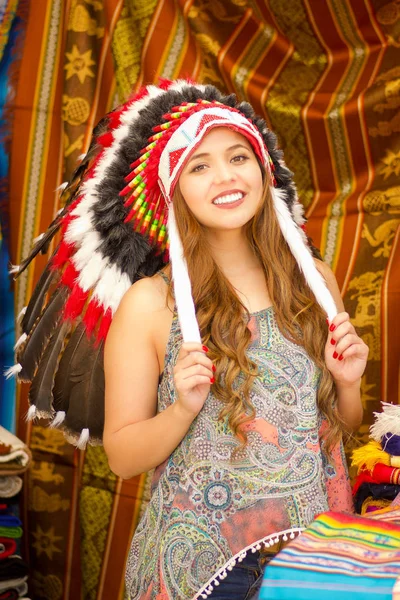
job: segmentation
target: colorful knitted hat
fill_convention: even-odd
[[[176,304],[184,341],[200,341],[189,276],[174,218],[173,193],[183,167],[190,156],[212,128],[224,126],[240,133],[249,141],[260,163],[269,175],[272,199],[282,233],[316,299],[331,320],[337,313],[335,303],[313,261],[313,249],[305,235],[303,211],[297,197],[291,173],[285,166],[274,135],[247,102],[237,103],[235,95],[223,96],[213,85],[204,86],[180,79],[174,82],[164,81],[158,86],[148,85],[125,104],[106,116],[95,129],[90,147],[63,193],[65,207],[37,242],[28,258],[11,271],[18,276],[39,252],[46,252],[53,236],[61,229],[60,242],[39,281],[28,306],[21,315],[23,333],[16,346],[18,363],[9,369],[8,376],[16,374],[21,381],[31,381],[29,418],[44,416],[53,418],[53,425],[62,427],[82,448],[88,441],[101,442],[104,419],[103,345],[113,316],[124,294],[135,281],[144,276],[152,276],[170,259]]]

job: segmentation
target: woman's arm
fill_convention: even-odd
[[[328,326],[329,330],[325,350],[325,358],[327,366],[333,376],[337,391],[337,404],[338,410],[349,430],[356,430],[360,426],[363,416],[363,410],[360,391],[361,377],[364,372],[368,355],[368,347],[357,334],[348,314],[344,311],[344,307],[340,292],[334,274],[328,266],[320,261],[316,261],[317,266],[324,278],[337,306],[338,314]]]
[[[184,437],[198,411],[189,409],[182,398],[157,415],[157,393],[160,368],[157,349],[162,333],[166,343],[172,315],[166,307],[164,286],[154,278],[142,280],[133,285],[124,297],[115,315],[106,341],[104,359],[106,388],[105,393],[105,424],[103,442],[111,469],[121,478],[129,478],[155,467],[165,461]],[[186,363],[206,363],[207,383],[209,389],[211,371],[208,364],[209,360],[203,352],[190,352],[186,351]],[[196,344],[195,350],[201,349],[201,345]],[[179,355],[185,357],[185,349]],[[178,378],[182,369],[178,369]]]

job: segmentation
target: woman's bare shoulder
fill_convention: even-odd
[[[122,300],[118,311],[130,311],[135,310],[142,314],[149,314],[167,309],[167,293],[168,289],[166,283],[159,274],[149,277],[144,277],[133,284],[126,293]]]

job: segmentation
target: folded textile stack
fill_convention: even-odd
[[[382,403],[382,413],[375,413],[375,422],[370,429],[371,439],[367,444],[352,453],[352,465],[358,468],[358,474],[353,489],[356,511],[363,515],[388,506],[400,495],[400,406],[386,403]]]
[[[273,559],[266,569],[259,600],[308,600],[313,597],[323,600],[377,600],[400,600],[400,508],[395,508],[370,517],[330,512],[321,514],[299,537],[294,540]]]
[[[22,488],[23,482],[21,476],[28,468],[31,461],[31,453],[24,443],[0,425],[0,600],[15,600],[26,597],[28,589],[27,581],[28,577],[28,566],[19,555],[19,543],[22,536],[22,524],[17,515],[19,505],[15,498]]]

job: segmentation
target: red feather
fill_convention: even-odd
[[[88,292],[83,290],[78,284],[75,284],[72,290],[72,292],[67,301],[64,308],[64,312],[63,316],[65,320],[73,320],[77,318],[82,313],[83,309],[88,297]]]
[[[98,143],[101,144],[104,148],[109,147],[113,143],[114,139],[113,133],[111,131],[107,131],[107,132],[98,137]]]
[[[74,244],[69,244],[63,239],[56,254],[53,259],[52,266],[55,269],[63,267],[70,257],[74,249]]]
[[[103,314],[104,314],[104,310],[103,306],[99,304],[96,300],[91,300],[87,308],[84,318],[84,322],[86,326],[86,330],[89,337],[100,321]]]
[[[70,288],[72,289],[74,287],[75,283],[79,276],[79,274],[72,263],[70,262],[66,268],[63,274],[61,279],[62,283],[66,285]]]
[[[111,323],[112,319],[112,313],[110,308],[108,308],[106,313],[103,315],[98,332],[96,342],[98,345],[101,341],[106,339]]]

